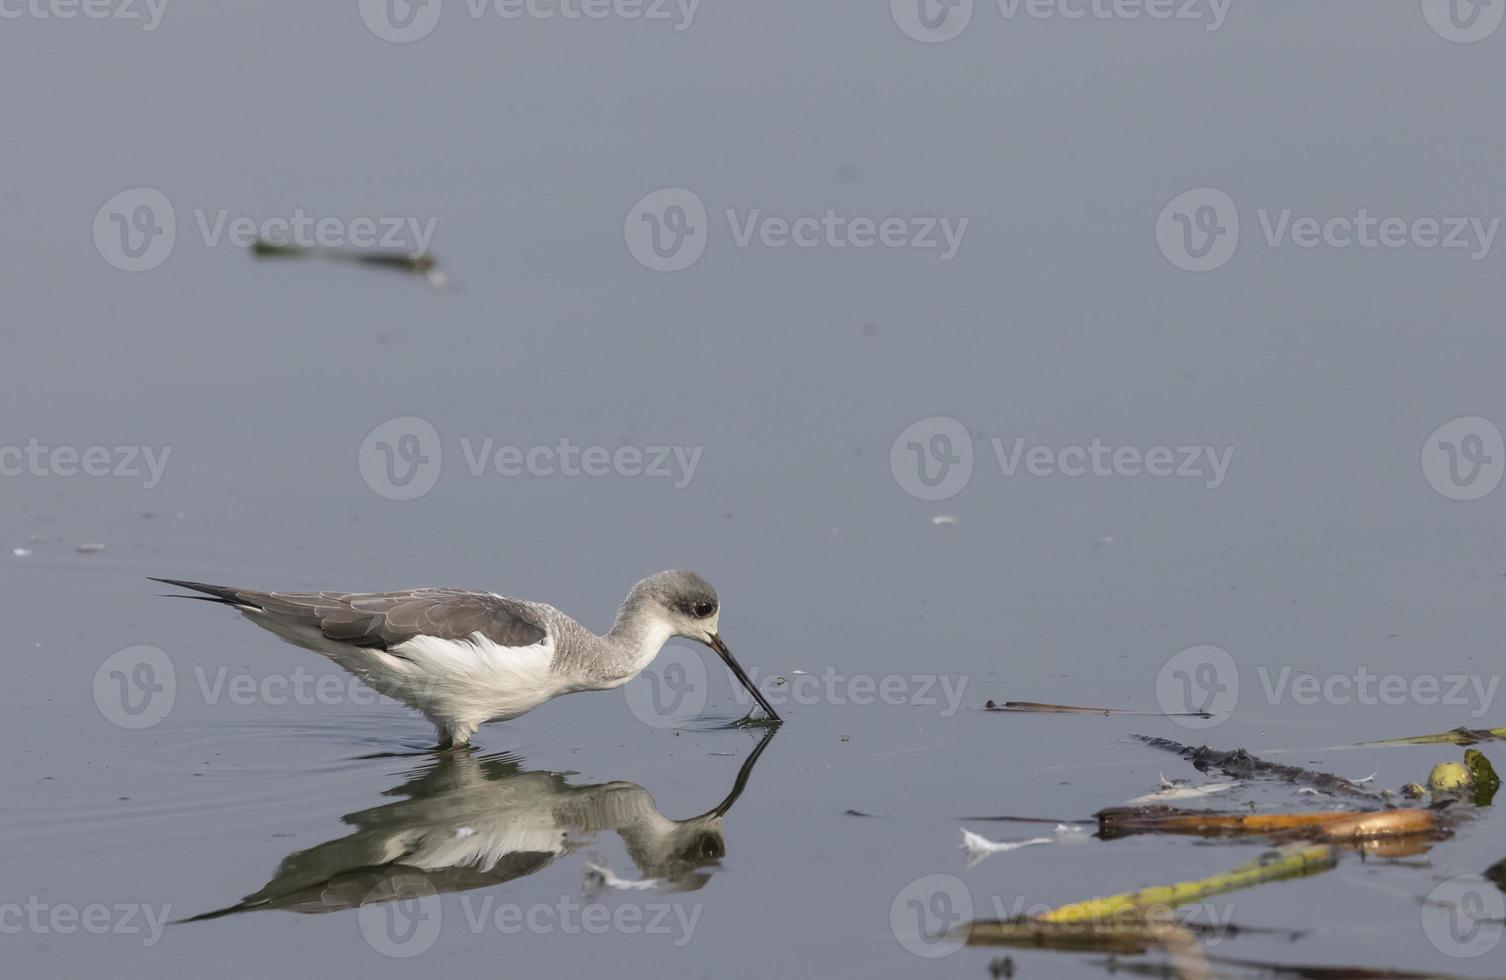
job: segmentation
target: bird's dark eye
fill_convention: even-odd
[[[712,615],[716,611],[716,606],[712,603],[703,601],[693,604],[693,613],[698,618],[706,618]]]

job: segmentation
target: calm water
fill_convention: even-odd
[[[979,976],[1006,953],[1020,976],[1103,976],[1102,955],[927,947],[909,933],[961,913],[916,881],[954,875],[980,918],[1213,874],[1260,855],[1261,844],[1150,838],[1030,848],[966,867],[959,828],[1018,839],[1042,828],[958,819],[995,813],[1076,820],[1196,772],[1130,735],[1202,740],[1397,788],[1460,748],[1324,749],[1463,726],[1497,727],[1506,564],[1500,478],[1502,243],[1489,230],[1506,209],[1505,28],[1449,26],[1443,2],[1192,3],[1194,19],[1042,18],[979,1],[960,37],[929,45],[904,4],[706,3],[656,19],[477,18],[453,1],[428,37],[391,44],[364,25],[359,5],[268,1],[226,9],[169,4],[159,22],[40,18],[31,7],[0,25],[6,212],[0,446],[41,455],[0,457],[3,650],[0,942],[9,976],[471,972],[657,975]],[[728,724],[747,710],[707,651],[672,643],[650,686],[572,697],[478,733],[474,754],[437,759],[427,722],[219,608],[160,599],[147,574],[283,589],[462,585],[548,600],[603,630],[631,582],[662,567],[695,567],[718,586],[729,645],[780,696],[787,722],[769,742]],[[1212,899],[1208,911],[1251,931],[1208,946],[1220,957],[1484,976],[1506,974],[1506,942],[1490,922],[1454,942],[1431,940],[1423,897],[1506,856],[1503,818],[1487,809],[1429,852],[1395,859],[1346,855],[1336,871]],[[428,233],[451,288],[345,263],[252,260],[231,227],[328,218],[331,241],[396,221],[404,248]],[[989,698],[1157,709],[1183,689],[1215,698],[1223,723],[1198,731],[1158,717],[1005,716],[980,710]],[[49,450],[98,447],[136,475],[89,476]],[[1147,476],[1156,448],[1201,447],[1191,476]],[[1358,244],[1361,213],[1402,221],[1395,246]],[[1221,798],[1231,806],[1315,803],[1260,785]],[[1397,676],[1404,694],[1362,704],[1348,680]],[[260,894],[268,908],[166,926]],[[681,693],[671,728],[643,706]],[[1430,219],[1466,247],[1428,247]],[[1231,656],[1169,660],[1204,643]],[[602,886],[595,867],[649,888]],[[427,905],[379,900],[429,887]]]

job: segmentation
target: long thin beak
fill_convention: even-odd
[[[782,720],[735,659],[730,651],[718,634],[712,632],[709,636],[708,643],[722,659],[740,682],[755,699],[769,718],[777,722]]]

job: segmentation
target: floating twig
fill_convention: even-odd
[[[1009,701],[1002,704],[989,700],[984,705],[984,710],[1007,712],[1109,715],[1121,715],[1147,717],[1179,717],[1212,718],[1211,714],[1207,712],[1168,713],[1101,707],[1087,707],[1024,701]]]
[[[1364,746],[1395,746],[1445,744],[1469,746],[1485,742],[1506,740],[1506,728],[1486,729],[1472,729],[1460,727],[1442,733],[1359,743]]]
[[[1331,842],[1381,839],[1424,834],[1435,834],[1444,830],[1437,811],[1416,808],[1359,812],[1347,811],[1247,814],[1199,811],[1160,806],[1109,808],[1099,813],[1099,837],[1108,840],[1144,833],[1161,833],[1213,837],[1279,834],[1293,836],[1307,836]]]
[[[968,945],[995,945],[1077,951],[1095,951],[1138,955],[1154,947],[1189,952],[1196,948],[1190,930],[1171,921],[1167,913],[1180,906],[1220,894],[1271,882],[1315,874],[1332,868],[1338,860],[1338,849],[1329,844],[1284,847],[1223,873],[1204,878],[1068,904],[1034,916],[1021,916],[1006,920],[975,920],[958,928]]]
[[[447,277],[438,269],[437,261],[431,254],[423,252],[410,253],[390,250],[318,249],[291,243],[279,243],[258,239],[251,247],[252,254],[259,259],[293,259],[317,257],[332,261],[351,263],[393,270],[421,277],[434,288],[441,289],[448,285]]]

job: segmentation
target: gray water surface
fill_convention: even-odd
[[[87,476],[62,458],[0,478],[1,737],[0,946],[10,976],[320,975],[981,976],[1004,954],[1020,976],[1103,976],[1102,955],[943,948],[911,935],[962,915],[953,895],[916,882],[951,875],[981,918],[1214,874],[1261,855],[1264,843],[1150,837],[1031,847],[966,867],[959,829],[1015,840],[1054,828],[960,820],[1004,814],[1074,821],[1198,772],[1134,733],[1250,751],[1394,789],[1462,748],[1343,748],[1367,740],[1506,724],[1499,697],[1506,529],[1500,478],[1503,240],[1466,247],[1297,245],[1291,223],[1272,246],[1265,224],[1335,216],[1491,222],[1506,212],[1506,27],[1453,42],[1429,25],[1447,5],[1413,0],[1233,3],[1215,29],[1207,2],[1190,19],[1037,17],[980,0],[960,37],[932,44],[906,36],[904,3],[700,3],[692,20],[475,17],[452,0],[429,36],[392,44],[362,23],[377,4],[169,4],[154,31],[138,21],[40,18],[32,5],[0,26],[0,118],[6,186],[0,447],[136,448],[139,475]],[[723,635],[786,715],[730,809],[713,819],[763,734],[732,725],[748,708],[710,652],[676,640],[656,672],[661,694],[703,697],[667,726],[628,691],[574,695],[480,732],[464,758],[434,756],[428,723],[223,609],[161,598],[148,574],[284,590],[459,585],[550,601],[600,631],[634,580],[667,566],[698,569],[721,593]],[[1506,857],[1501,816],[1486,808],[1425,853],[1395,859],[1349,852],[1334,871],[1215,898],[1209,910],[1249,930],[1207,947],[1221,957],[1478,976],[1506,974],[1500,926],[1473,919],[1440,943],[1423,898]],[[214,230],[219,215],[265,220],[306,216],[427,223],[448,289],[385,270],[314,260],[258,261]],[[1223,477],[1000,469],[1021,438],[1071,467],[1070,448],[1208,447],[1228,461]],[[999,715],[981,706],[1014,698],[1157,712],[1185,683],[1218,700],[1218,725],[1196,729],[1160,717]],[[777,224],[829,211],[843,218],[905,219],[904,246],[783,245]],[[1180,229],[1230,242],[1228,218],[1206,194],[1157,224],[1172,199],[1201,187],[1221,190],[1238,209],[1238,248],[1221,268],[1195,273],[1174,265]],[[669,453],[657,476],[614,460],[605,476],[560,473],[560,444]],[[704,237],[704,255],[682,271],[653,271],[653,221]],[[1294,677],[1349,678],[1400,677],[1406,692],[1379,704],[1341,686],[1300,698]],[[639,203],[664,187],[692,193],[707,213],[689,228]],[[422,851],[434,866],[398,875],[434,901],[383,902],[394,855]],[[1217,801],[1235,807],[1324,804],[1259,784]],[[142,188],[170,201],[176,242],[131,258],[160,219]],[[911,247],[921,223],[966,220],[957,249]],[[1233,678],[1172,657],[1205,643],[1229,652]],[[270,907],[151,929],[232,906],[281,879]],[[498,447],[516,447],[529,474],[499,473]],[[1485,920],[1502,893],[1468,878]],[[644,889],[601,886],[591,864],[627,882],[661,878]],[[493,852],[446,867],[482,837]]]

